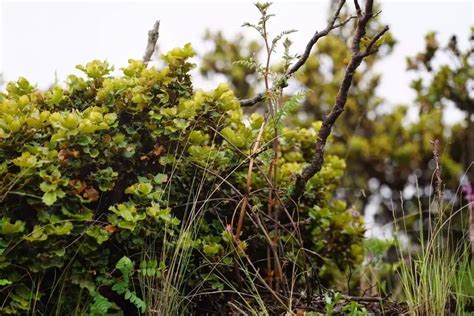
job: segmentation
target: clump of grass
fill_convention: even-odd
[[[157,240],[152,240],[144,247],[142,255],[142,260],[156,260],[157,262],[166,263],[166,266],[160,275],[142,275],[138,282],[148,307],[147,315],[177,315],[181,314],[185,311],[187,304],[185,293],[186,278],[189,274],[189,265],[192,255],[193,248],[192,243],[199,231],[200,227],[201,219],[204,213],[207,201],[199,201],[200,192],[203,190],[206,173],[202,173],[201,177],[195,175],[192,182],[193,189],[188,193],[188,202],[185,206],[185,214],[188,214],[181,220],[180,229],[176,234],[165,233],[161,242]],[[174,181],[173,176],[178,167],[184,153],[186,146],[183,148],[177,148],[175,153],[177,157],[171,171],[170,181]],[[167,189],[169,192],[170,188],[168,185]],[[157,244],[163,245],[159,248]]]
[[[264,302],[256,286],[256,273],[250,271],[240,257],[235,255],[236,249],[232,250],[228,255],[238,259],[237,265],[242,274],[242,282],[239,289],[219,271],[218,266],[226,264],[207,261],[203,253],[204,265],[211,267],[210,272],[201,275],[202,280],[191,288],[187,286],[190,273],[190,262],[192,258],[194,249],[192,243],[197,238],[201,227],[202,219],[210,203],[213,203],[213,195],[226,180],[225,178],[220,179],[211,190],[206,187],[205,179],[209,176],[207,166],[196,166],[196,170],[202,170],[201,175],[197,171],[192,182],[192,188],[189,192],[184,212],[186,215],[182,218],[179,231],[174,234],[165,234],[162,241],[152,239],[143,249],[142,260],[154,260],[158,262],[166,262],[166,267],[160,275],[142,275],[138,281],[143,296],[148,306],[147,315],[181,315],[189,312],[189,307],[197,296],[220,294],[215,291],[211,292],[203,286],[213,278],[225,285],[230,290],[224,290],[228,294],[237,298],[228,303],[231,310],[251,315],[269,315]],[[170,181],[181,160],[184,149],[176,149],[177,158],[171,172]],[[209,155],[207,162],[208,166],[214,163]],[[203,266],[193,268],[200,270]],[[201,200],[204,192],[205,199]]]
[[[399,276],[403,294],[412,314],[417,315],[445,315],[453,313],[457,315],[467,315],[466,307],[470,299],[474,298],[474,279],[473,266],[470,260],[470,254],[469,247],[464,240],[458,241],[453,240],[451,223],[455,215],[460,213],[467,208],[462,207],[453,212],[451,207],[443,207],[441,202],[437,201],[430,204],[428,223],[431,227],[425,228],[421,224],[419,238],[419,249],[413,251],[412,247],[406,248],[399,243],[398,248],[402,258],[400,265]],[[423,223],[422,211],[420,206],[419,213],[421,223]],[[438,217],[433,221],[431,217],[434,212]],[[402,222],[406,233],[407,229],[404,220]],[[446,215],[450,210],[450,214]]]

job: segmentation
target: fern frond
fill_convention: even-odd
[[[275,126],[278,128],[282,128],[282,119],[295,112],[299,105],[306,95],[308,93],[305,91],[300,91],[294,95],[288,100],[284,103],[280,110],[276,113],[275,118]]]
[[[297,32],[297,30],[292,29],[290,30],[283,31],[272,40],[271,50],[274,51],[275,51],[276,47],[278,43],[284,36]]]
[[[90,305],[90,310],[89,315],[106,315],[108,311],[113,305],[107,298],[96,292],[95,292],[91,295],[93,295],[93,303],[94,304]]]
[[[248,69],[249,70],[254,70],[258,68],[259,66],[259,64],[251,57],[248,58],[239,60],[233,62],[233,65],[239,65],[244,67]]]

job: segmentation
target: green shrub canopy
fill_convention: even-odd
[[[248,256],[262,272],[267,243],[256,225],[246,216],[239,252],[233,253],[235,217],[244,193],[250,153],[260,128],[265,124],[262,146],[251,180],[250,213],[266,213],[269,189],[266,178],[273,153],[269,145],[273,136],[273,125],[258,114],[244,115],[233,92],[223,83],[210,92],[194,91],[189,73],[194,66],[189,60],[195,53],[188,44],[161,57],[167,66],[160,69],[148,68],[141,61],[131,60],[121,76],[111,76],[112,67],[106,62],[94,61],[79,67],[86,77],[69,76],[65,87],[56,86],[45,92],[39,91],[24,78],[8,84],[5,92],[0,94],[0,234],[1,314],[17,314],[28,311],[33,304],[38,311],[49,313],[55,308],[67,314],[73,313],[72,301],[83,310],[93,314],[121,307],[107,289],[111,288],[144,312],[145,307],[133,288],[133,271],[145,271],[143,252],[153,244],[154,271],[157,259],[163,276],[171,263],[159,255],[165,247],[184,247],[182,243],[172,241],[194,219],[197,228],[186,243],[192,250],[184,286],[185,295],[203,275],[224,275],[231,282],[237,282],[233,267],[238,258]],[[322,170],[307,183],[306,191],[295,213],[281,217],[282,226],[294,220],[304,221],[301,236],[304,246],[316,255],[309,255],[315,272],[329,281],[334,271],[362,261],[362,227],[361,216],[333,197],[345,167],[344,161],[336,156],[327,156]],[[314,142],[320,121],[307,128],[280,127],[277,182],[283,199],[288,198],[294,179],[313,155]],[[292,233],[281,231],[287,261],[298,264],[302,257],[293,250],[298,240]],[[124,257],[131,258],[133,262],[124,266]],[[290,277],[292,266],[283,267]],[[211,287],[227,287],[209,281]],[[224,263],[211,269],[209,263]]]

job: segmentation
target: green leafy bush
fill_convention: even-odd
[[[141,276],[162,278],[170,271],[168,259],[161,255],[164,247],[191,247],[191,256],[184,278],[184,296],[207,274],[205,286],[222,288],[239,281],[235,273],[235,263],[245,256],[261,272],[267,244],[258,226],[247,217],[237,252],[232,220],[245,189],[250,152],[260,128],[266,121],[258,114],[245,116],[233,92],[224,84],[209,92],[194,91],[189,73],[194,66],[189,60],[195,53],[189,44],[161,56],[166,66],[160,69],[146,67],[141,61],[131,60],[121,76],[111,76],[112,67],[106,62],[94,61],[78,67],[86,77],[71,75],[64,87],[56,86],[45,92],[39,91],[24,78],[8,84],[5,92],[0,94],[0,270],[2,277],[0,285],[0,314],[18,314],[31,312],[71,314],[75,312],[101,314],[114,310],[144,312],[149,307],[138,289]],[[296,213],[282,216],[282,226],[293,220],[305,221],[301,234],[304,246],[318,255],[308,255],[316,275],[322,267],[336,266],[343,269],[362,260],[362,220],[357,212],[348,211],[344,202],[332,199],[345,167],[344,161],[336,156],[328,156],[322,171],[309,181]],[[320,122],[308,128],[281,128],[280,147],[278,154],[278,181],[283,198],[287,199],[295,177],[312,157],[315,138]],[[252,175],[250,203],[255,217],[265,212],[269,188],[264,175],[268,173],[272,152],[268,145],[272,138],[272,128],[264,128],[262,148]],[[281,233],[281,245],[286,251],[288,261],[298,266],[302,257],[292,250],[297,242],[295,235],[288,230]],[[196,234],[182,236],[182,226],[191,222],[189,216],[196,213]],[[288,278],[292,278],[293,265],[284,266]],[[143,252],[151,253],[153,258],[143,259]],[[199,303],[191,299],[190,310]],[[264,225],[271,226],[263,216]],[[229,283],[219,283],[224,277]]]

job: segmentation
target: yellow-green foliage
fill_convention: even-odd
[[[224,233],[239,203],[235,190],[244,192],[250,150],[264,121],[260,115],[245,116],[233,92],[223,83],[210,92],[194,91],[189,71],[195,66],[188,60],[195,55],[190,44],[181,49],[175,49],[162,57],[168,66],[161,69],[147,68],[141,61],[131,60],[121,76],[111,76],[112,67],[106,62],[94,61],[77,68],[84,72],[85,77],[71,75],[64,86],[56,86],[45,92],[39,91],[24,78],[8,84],[5,92],[0,94],[0,234],[1,314],[25,313],[35,305],[36,310],[47,314],[57,310],[62,314],[71,314],[74,309],[95,314],[120,308],[120,302],[112,300],[110,291],[121,294],[137,308],[144,310],[143,302],[132,289],[132,275],[139,267],[138,261],[129,264],[125,280],[112,271],[124,255],[137,258],[148,240],[153,239],[156,248],[151,251],[159,254],[164,234],[174,235],[187,213],[190,199],[205,211],[196,240],[188,243],[194,248],[186,279],[190,288],[205,270],[203,262],[229,260],[220,273],[236,282],[229,248],[229,236]],[[310,220],[301,228],[309,233],[303,235],[304,246],[342,268],[361,261],[362,220],[358,214],[347,210],[345,203],[333,200],[334,192],[344,171],[345,162],[336,156],[328,156],[321,172],[309,181],[298,211],[299,220]],[[278,182],[284,199],[297,175],[313,155],[313,145],[320,122],[310,128],[283,128],[280,138],[281,148],[278,154]],[[256,161],[259,170],[253,173],[251,203],[257,213],[266,210],[268,187],[264,176],[268,171],[272,150],[264,150]],[[267,247],[259,229],[246,218],[243,239],[250,250],[247,254],[259,268]],[[273,136],[269,128],[263,135],[266,149]],[[295,242],[291,234],[282,233],[288,247]],[[161,271],[166,271],[167,262],[160,262]],[[197,183],[202,183],[205,190],[196,190]],[[321,265],[312,257],[313,267]]]

